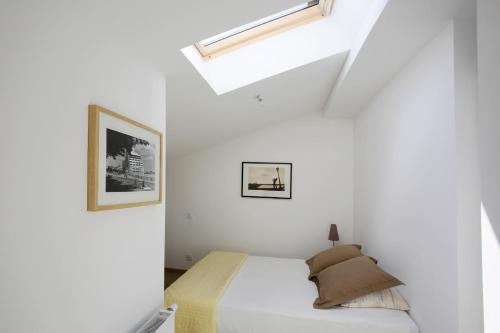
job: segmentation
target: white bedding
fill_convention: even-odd
[[[416,325],[406,313],[402,311],[379,309],[330,309],[324,310],[314,309],[312,305],[317,295],[315,284],[307,280],[308,268],[303,260],[250,256],[234,279],[228,287],[219,303],[217,311],[217,333],[373,333],[419,333]]]

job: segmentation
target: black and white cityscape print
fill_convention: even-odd
[[[106,133],[106,192],[123,192],[146,191],[154,191],[155,187],[155,145],[143,139],[138,138],[107,128]]]

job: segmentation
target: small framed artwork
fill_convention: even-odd
[[[292,163],[251,162],[242,162],[242,175],[241,196],[244,197],[263,198],[286,199],[292,199]]]
[[[154,129],[121,115],[96,105],[90,105],[88,109],[88,168],[87,191],[87,211],[97,211],[158,204],[162,202],[162,134]]]

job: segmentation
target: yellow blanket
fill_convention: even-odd
[[[165,290],[164,297],[164,306],[167,307],[173,304],[177,304],[178,308],[175,319],[176,333],[216,333],[216,311],[218,302],[223,295],[226,288],[230,283],[248,256],[247,254],[231,252],[212,252],[197,263],[169,287]]]

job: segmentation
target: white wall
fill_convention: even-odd
[[[500,332],[500,318],[497,313],[500,306],[500,289],[497,284],[500,279],[500,133],[500,95],[499,91],[500,83],[500,46],[498,35],[500,28],[500,2],[496,0],[478,0],[477,22],[478,26],[478,72],[480,155],[481,169],[483,214],[482,219],[483,231],[483,273],[484,295],[485,329],[486,333]]]
[[[87,104],[96,103],[163,131],[165,118],[165,83],[161,74],[126,54],[130,54],[109,31],[123,27],[117,18],[122,16],[122,6],[115,6],[110,2],[101,7],[99,3],[50,1],[3,1],[0,6],[0,133],[2,146],[0,215],[0,259],[2,272],[0,276],[0,332],[130,332],[155,309],[162,305],[164,236],[164,205],[94,213],[86,212]]]
[[[337,223],[342,243],[352,242],[353,179],[352,122],[348,120],[327,120],[316,114],[286,122],[205,150],[169,161],[168,165],[166,266],[181,268],[190,266],[184,260],[185,254],[193,254],[195,262],[214,249],[245,251],[254,255],[305,258],[332,245],[327,239],[330,223]],[[240,197],[241,185],[241,161],[293,162],[293,192],[291,200],[244,198]],[[191,213],[192,219],[187,219],[187,213]]]
[[[457,157],[456,127],[455,118],[454,35],[452,24],[434,39],[399,72],[365,109],[355,122],[355,240],[365,245],[367,252],[380,260],[379,264],[407,284],[402,290],[412,306],[411,314],[418,324],[422,333],[446,332],[451,333],[459,332],[458,313],[458,237],[460,231],[458,226]]]
[[[458,308],[459,332],[483,332],[483,322],[481,256],[481,202],[478,151],[477,128],[477,55],[476,21],[475,12],[472,19],[456,19],[453,24],[454,60],[455,119],[457,190],[457,216]]]

